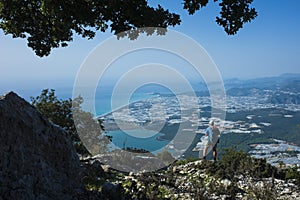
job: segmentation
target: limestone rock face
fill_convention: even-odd
[[[80,165],[79,160],[70,138],[63,129],[51,123],[32,106],[14,93],[11,92],[3,96],[0,96],[0,199],[76,199],[76,195],[80,192],[82,187],[80,179]]]

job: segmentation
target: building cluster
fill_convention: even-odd
[[[193,130],[197,133],[203,134],[211,119],[215,120],[223,134],[233,133],[248,134],[256,133],[257,134],[263,134],[263,127],[271,126],[271,124],[267,122],[253,123],[253,119],[256,115],[250,115],[245,118],[238,121],[230,121],[201,114],[205,112],[210,112],[211,102],[210,97],[192,97],[188,95],[166,96],[161,96],[159,95],[152,98],[134,102],[113,112],[101,117],[105,123],[113,123],[117,120],[127,124],[132,124],[140,126],[158,123],[177,124],[188,122],[191,124],[191,130],[183,130],[190,132]],[[286,143],[283,141],[277,141],[273,144],[256,144],[250,154],[259,158],[266,158],[271,163],[275,165],[282,162],[286,165],[291,165],[296,164],[300,166],[300,148]],[[241,111],[258,109],[273,108],[281,108],[289,110],[300,110],[300,105],[296,105],[292,104],[288,105],[278,105],[266,103],[266,97],[260,98],[256,96],[252,97],[234,97],[230,96],[226,98],[226,112],[233,113]],[[291,118],[293,115],[285,115],[281,117]],[[292,155],[291,151],[298,153]],[[173,148],[171,144],[169,148]]]
[[[296,165],[296,166],[300,167],[300,147],[296,146],[297,145],[290,144],[285,141],[274,139],[274,143],[268,144],[252,144],[253,149],[249,152],[253,157],[258,158],[262,158],[266,159],[269,163],[275,166],[282,167],[292,167]]]

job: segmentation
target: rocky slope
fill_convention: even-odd
[[[97,160],[90,160],[90,166],[94,166],[94,172],[101,172],[100,174],[90,173],[87,186],[93,190],[103,190],[109,199],[123,200],[132,199],[171,199],[175,200],[180,199],[184,200],[227,199],[239,199],[243,200],[262,199],[274,200],[281,199],[288,199],[295,200],[300,199],[299,185],[300,177],[298,172],[298,179],[287,176],[287,172],[271,166],[263,160],[251,158],[242,153],[232,153],[226,158],[217,162],[197,160],[198,161],[178,161],[166,168],[155,172],[140,173],[136,174],[132,173],[125,174],[107,168],[108,166],[103,165]]]
[[[59,127],[52,124],[44,117],[32,106],[14,93],[12,92],[0,97],[0,199],[73,199],[78,193],[82,192],[82,184],[79,176],[81,172],[79,159],[68,135]]]

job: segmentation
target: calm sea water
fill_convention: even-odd
[[[157,151],[164,147],[169,141],[163,141],[155,139],[163,134],[147,130],[132,130],[128,131],[116,130],[114,131],[108,131],[106,135],[112,136],[112,144],[110,145],[111,149],[130,148],[144,149],[152,152]],[[96,99],[96,112],[98,116],[100,116],[107,113],[112,112],[111,101],[111,94],[106,94]],[[150,93],[138,92],[140,93],[134,93],[129,100],[129,103],[135,102],[141,100],[156,97]],[[126,95],[120,94],[116,96],[115,100],[119,107],[125,106],[124,102]]]
[[[164,146],[168,144],[168,141],[163,141],[155,139],[163,134],[151,131],[143,130],[132,130],[124,132],[125,131],[118,130],[116,131],[110,131],[106,134],[113,136],[111,148],[113,149],[120,148],[126,148],[130,147],[133,148],[144,149],[152,152],[157,151],[164,147]],[[150,137],[145,137],[147,135]]]

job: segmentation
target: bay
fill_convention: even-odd
[[[120,130],[114,130],[116,131],[111,131],[107,132],[107,135],[112,136],[112,143],[110,146],[111,150],[112,149],[135,148],[139,149],[143,149],[151,152],[158,151],[169,143],[169,141],[167,141],[157,140],[157,137],[161,136],[164,134],[146,130],[128,130],[124,131]]]
[[[112,143],[109,145],[111,150],[118,149],[130,148],[143,149],[151,152],[158,151],[166,145],[167,145],[169,141],[165,141],[157,140],[157,137],[162,136],[163,134],[148,130],[142,129],[136,130],[118,130],[108,131],[105,133],[109,136],[112,136]],[[154,93],[146,92],[136,92],[128,99],[124,99],[128,96],[125,94],[118,94],[114,96],[114,100],[118,107],[121,107],[131,103],[155,97]],[[96,114],[99,116],[104,115],[111,112],[115,112],[114,111],[111,104],[112,100],[111,93],[99,95],[96,99]]]

